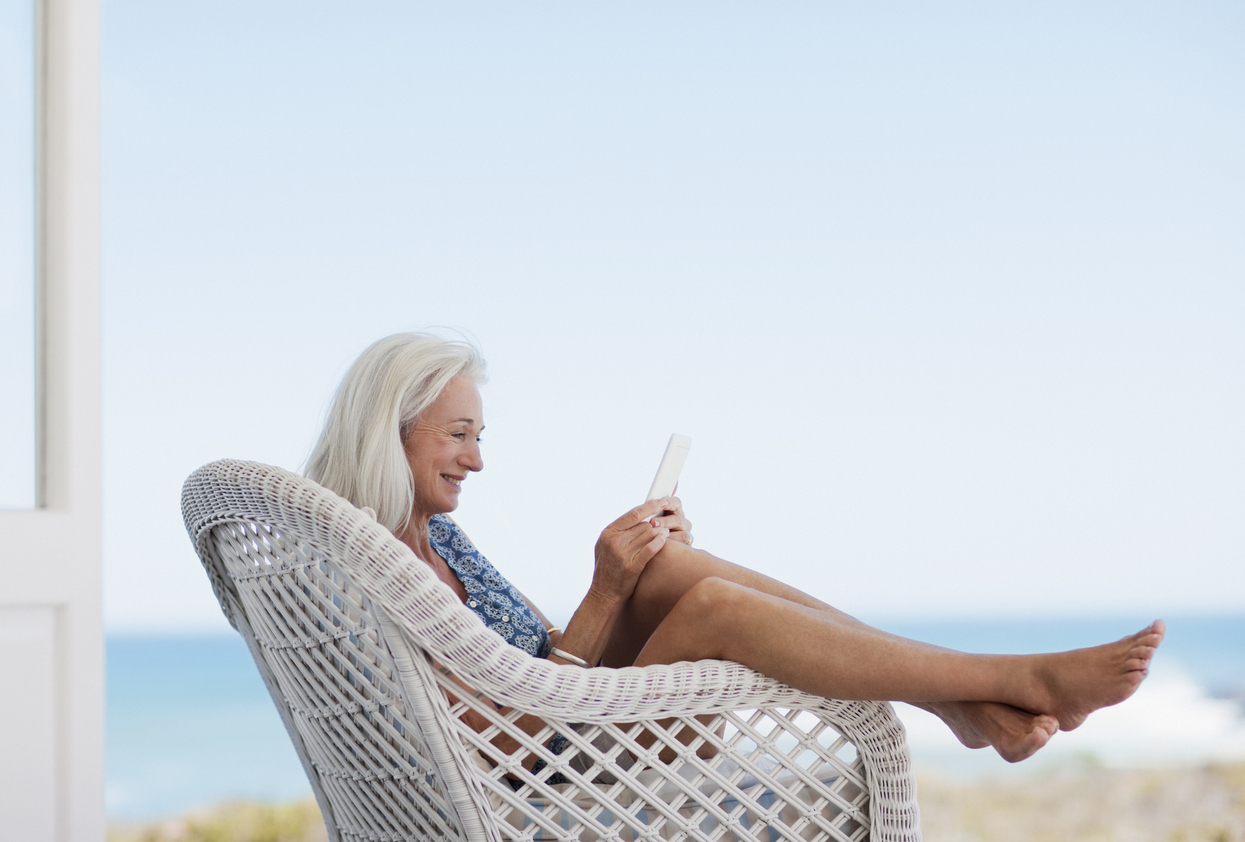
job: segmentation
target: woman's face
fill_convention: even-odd
[[[457,508],[462,483],[470,472],[480,471],[483,467],[479,444],[479,435],[483,429],[482,405],[478,389],[470,380],[457,377],[452,379],[435,402],[422,414],[404,441],[404,449],[414,480],[414,496],[413,515],[426,517],[435,514],[450,512]]]

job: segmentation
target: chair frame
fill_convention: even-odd
[[[310,480],[272,466],[224,459],[199,468],[184,484],[182,499],[184,522],[227,619],[245,640],[308,776],[332,842],[434,838],[495,842],[544,839],[747,840],[915,842],[920,836],[916,790],[903,727],[887,702],[834,700],[811,696],[736,663],[712,660],[645,667],[582,669],[528,656],[490,631],[412,551],[360,509]],[[556,731],[570,742],[568,750],[555,756],[546,744]],[[470,709],[490,723],[478,732],[462,720]],[[518,721],[526,713],[546,722],[534,735]],[[545,761],[544,769],[531,772],[531,755]],[[515,750],[497,747],[504,736],[519,746]]]

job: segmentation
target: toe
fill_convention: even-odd
[[[996,750],[1007,762],[1016,763],[1028,758],[1046,745],[1053,735],[1054,731],[1048,729],[1047,724],[1039,720],[1049,720],[1055,723],[1055,732],[1058,727],[1057,722],[1051,717],[1036,717],[1035,722],[1035,727],[1022,739],[1005,748],[996,745]]]
[[[1161,620],[1157,620],[1148,627],[1137,634],[1134,638],[1139,642],[1149,646],[1156,647],[1161,643],[1165,636],[1166,630],[1165,623]]]
[[[1048,715],[1040,715],[1035,718],[1034,723],[1035,730],[1039,729],[1046,732],[1048,736],[1053,736],[1059,729],[1059,722],[1055,717]]]

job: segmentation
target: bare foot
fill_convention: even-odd
[[[1059,721],[1050,715],[1036,715],[1005,704],[990,702],[977,702],[960,701],[916,705],[939,716],[966,747],[974,749],[992,746],[1002,758],[1012,763],[1026,759],[1044,746],[1059,728]]]
[[[1141,631],[1115,642],[1095,647],[1036,657],[1035,676],[1039,685],[1034,710],[1046,712],[1057,719],[1061,729],[1070,731],[1078,727],[1090,713],[1100,708],[1117,704],[1132,695],[1146,676],[1154,653],[1165,635],[1165,624],[1160,619]]]

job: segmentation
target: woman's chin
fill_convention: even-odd
[[[457,496],[447,495],[440,500],[433,501],[429,500],[418,504],[414,508],[412,516],[425,521],[429,518],[439,514],[447,514],[456,510],[459,504]]]

